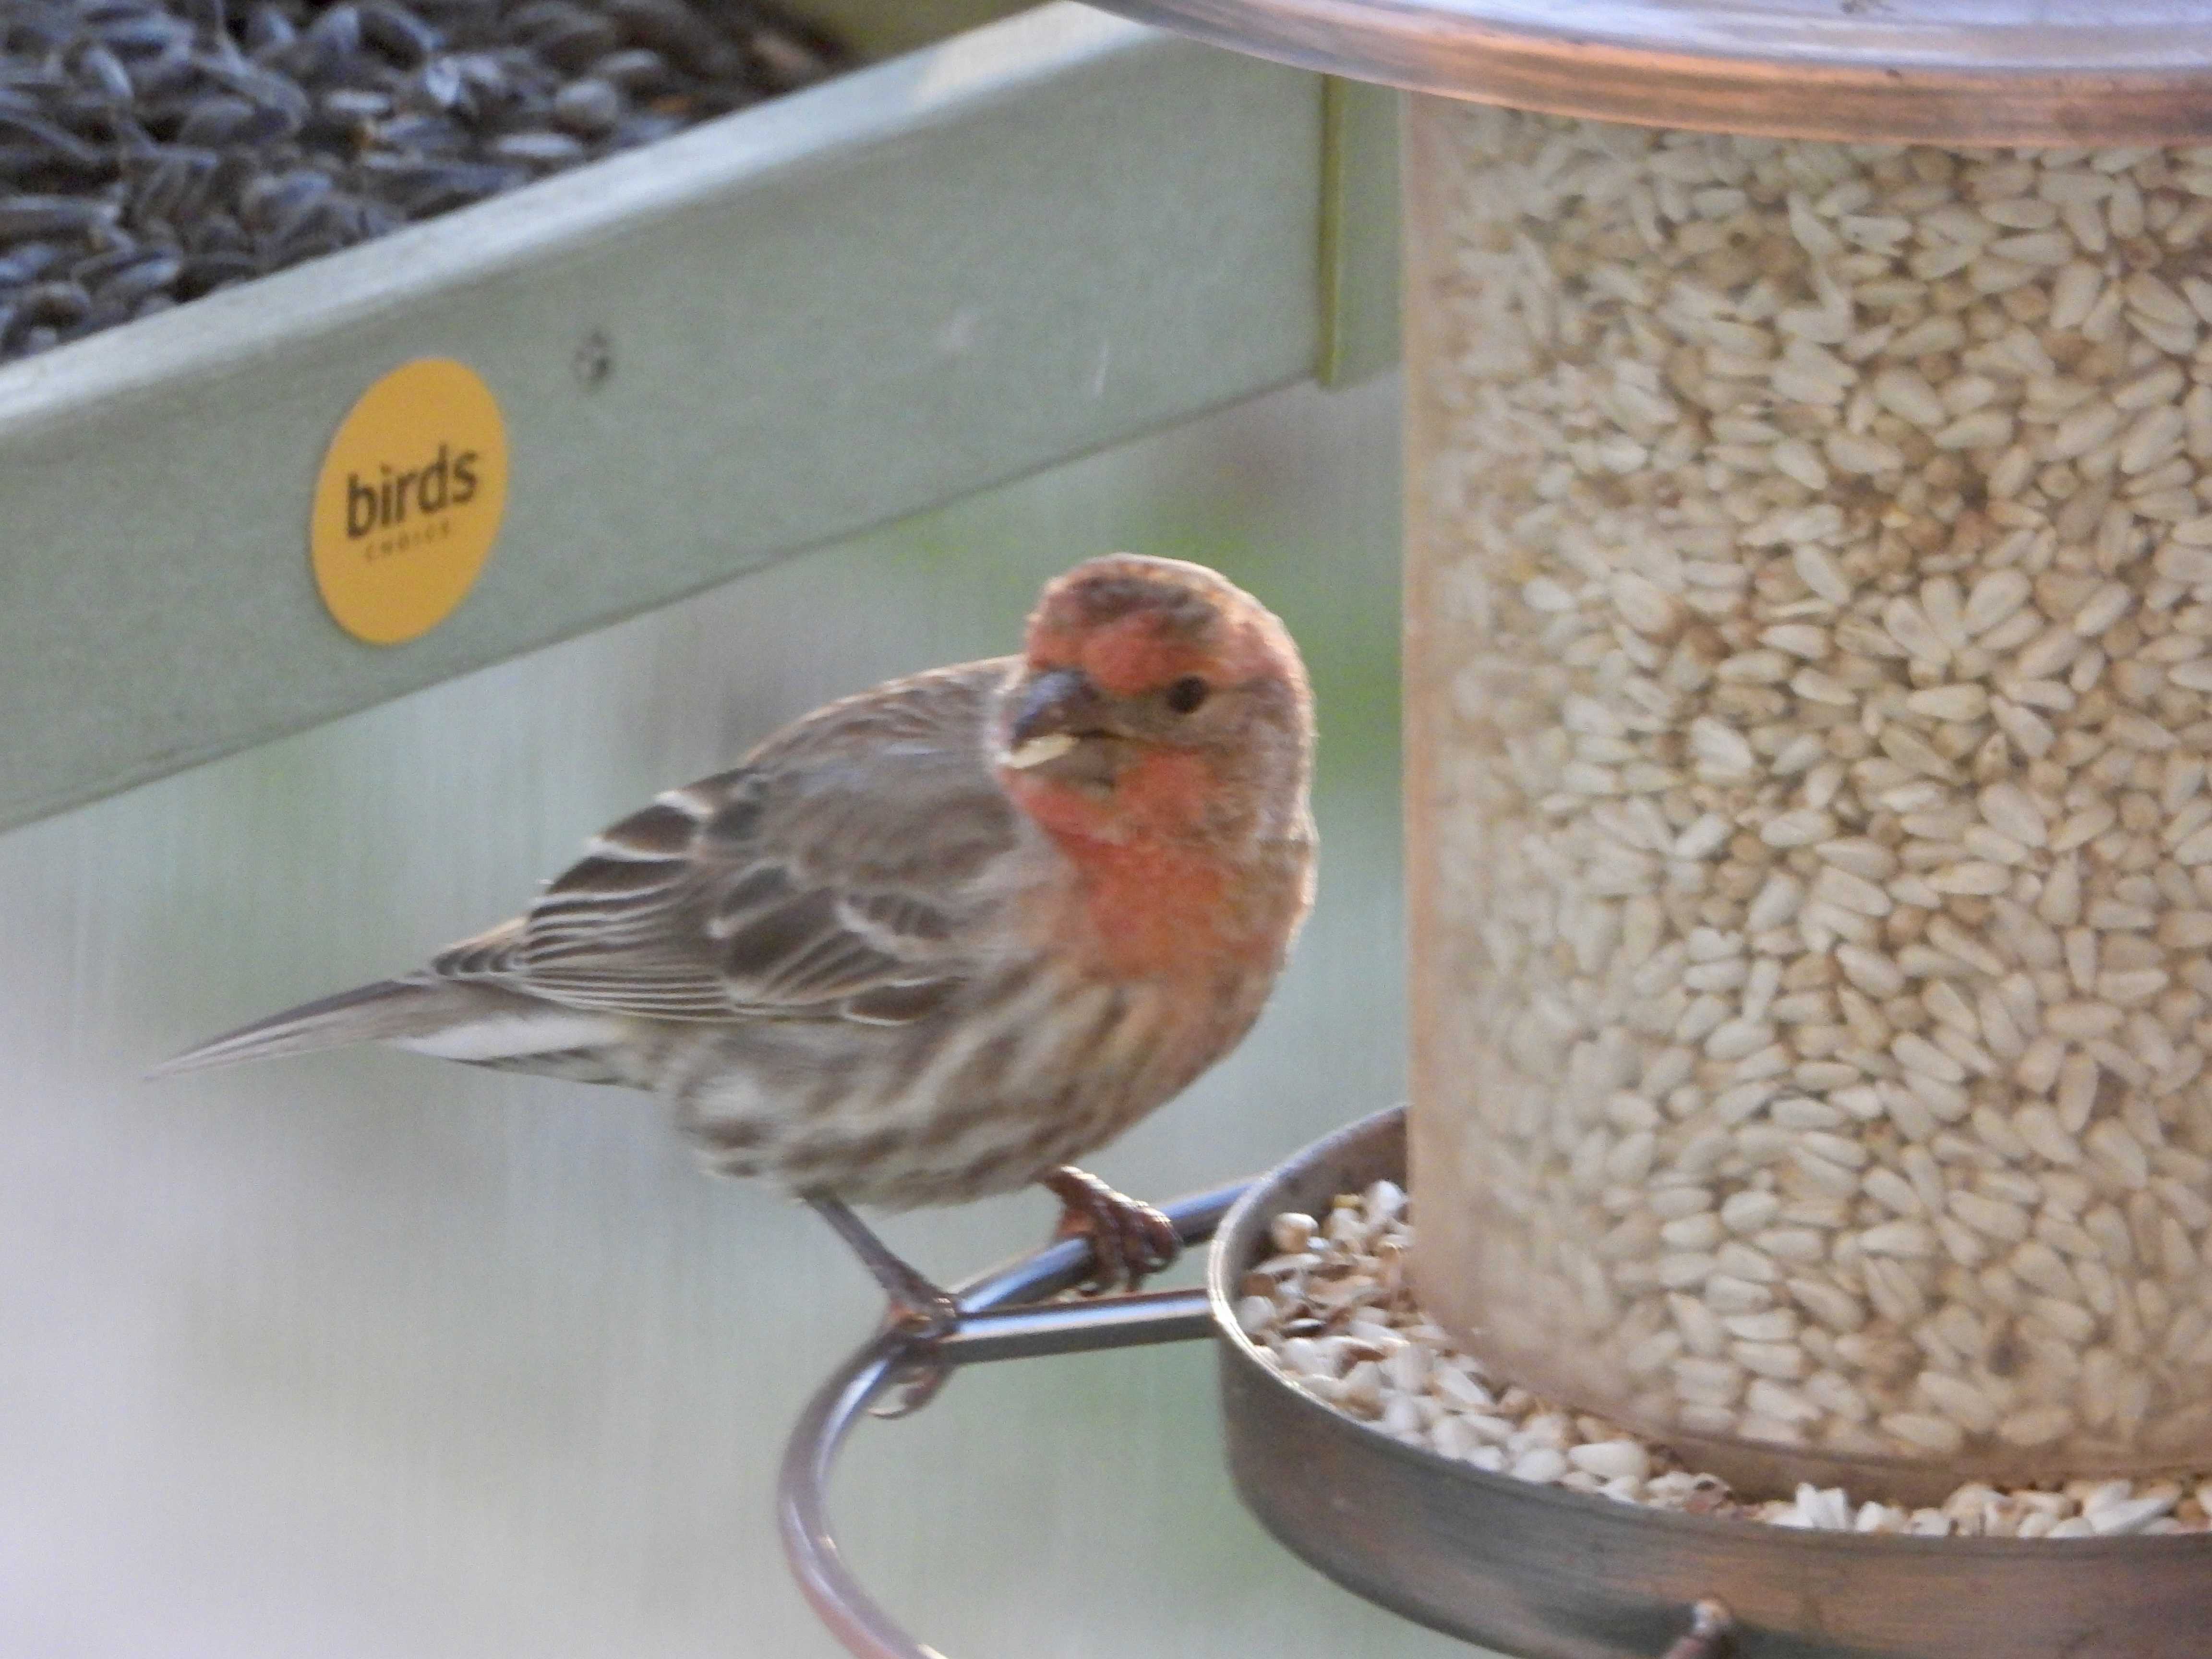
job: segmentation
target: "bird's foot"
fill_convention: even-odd
[[[801,1194],[848,1243],[883,1291],[886,1300],[883,1330],[899,1338],[891,1384],[897,1393],[892,1403],[874,1408],[873,1415],[891,1419],[907,1415],[925,1407],[940,1390],[950,1370],[935,1358],[935,1346],[958,1328],[962,1316],[957,1300],[888,1249],[844,1202],[830,1194],[818,1191]]]
[[[933,1345],[957,1328],[962,1315],[956,1298],[925,1278],[910,1271],[910,1282],[896,1285],[884,1284],[886,1297],[885,1325],[906,1335],[915,1345]]]
[[[1094,1273],[1079,1287],[1082,1294],[1091,1297],[1121,1287],[1137,1291],[1146,1277],[1164,1270],[1178,1258],[1182,1246],[1172,1222],[1159,1209],[1115,1191],[1098,1178],[1073,1166],[1062,1166],[1047,1176],[1041,1183],[1061,1200],[1064,1209],[1054,1235],[1055,1240],[1080,1237],[1089,1240],[1094,1260]]]
[[[890,1377],[891,1398],[872,1408],[871,1415],[890,1420],[909,1415],[928,1405],[942,1389],[951,1371],[934,1354],[935,1345],[958,1328],[962,1313],[955,1298],[902,1262],[896,1263],[903,1273],[878,1275],[887,1298],[884,1328],[901,1336],[902,1350]]]

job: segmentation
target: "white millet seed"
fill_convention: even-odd
[[[1685,1469],[1674,1452],[1601,1416],[1575,1413],[1482,1370],[1413,1303],[1394,1271],[1413,1245],[1413,1228],[1402,1193],[1394,1187],[1338,1197],[1330,1212],[1352,1223],[1308,1249],[1277,1252],[1246,1277],[1255,1290],[1239,1304],[1239,1322],[1273,1370],[1363,1428],[1493,1474],[1645,1506],[1788,1527],[1936,1536],[2073,1539],[2142,1532],[2212,1531],[2212,1481],[2197,1474],[2149,1480],[2076,1481],[2057,1489],[1962,1485],[1941,1506],[1914,1510],[1803,1485],[1787,1498],[1740,1498],[1720,1478]],[[1671,1328],[1650,1332],[1654,1364],[1638,1374],[1669,1370],[1686,1394],[1714,1401],[1717,1422],[1735,1424],[1739,1408],[1781,1438],[1831,1417],[1856,1424],[1872,1420],[1865,1393],[1833,1370],[1797,1376],[1793,1315],[1779,1310],[1711,1322],[1709,1355],[1668,1359],[1682,1340]],[[1922,1409],[1891,1413],[1893,1436],[1939,1450],[1960,1445],[1970,1425],[2015,1449],[2044,1447],[2074,1430],[2074,1418],[2062,1407],[2028,1406],[2004,1413],[1984,1380],[1932,1366],[1919,1372],[1915,1396]],[[1311,1217],[1281,1216],[1269,1233],[1311,1242]],[[1694,1298],[1676,1297],[1684,1310],[1704,1308]],[[1849,1338],[1826,1344],[1839,1358]],[[1265,1304],[1248,1319],[1243,1303]]]
[[[2212,1451],[2212,164],[2187,149],[1949,151],[1674,134],[1419,100],[1428,267],[1413,273],[1436,350],[1410,368],[1435,449],[1418,458],[1414,545],[1431,597],[1413,677],[1434,812],[1418,957],[1438,975],[1424,1098],[1430,1201],[1463,1211],[1481,1241],[1477,1261],[1425,1264],[1493,1364],[1638,1428],[1765,1437],[1856,1455],[2130,1462]],[[1972,1527],[2081,1536],[2088,1518],[2028,1507]],[[1820,1496],[1788,1506],[1800,1525],[1858,1525],[1860,1511]],[[1876,1529],[1933,1526],[1900,1510]]]

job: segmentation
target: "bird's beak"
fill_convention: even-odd
[[[1036,677],[1019,690],[1009,730],[1006,765],[1020,770],[1042,765],[1074,748],[1078,734],[1097,727],[1103,703],[1097,687],[1080,669],[1054,669]]]

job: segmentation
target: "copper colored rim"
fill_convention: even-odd
[[[1809,8],[1750,27],[1753,13],[1631,0],[1494,0],[1478,8],[1417,0],[1099,0],[1106,9],[1261,57],[1364,81],[1548,113],[1647,125],[1793,138],[1979,145],[2184,143],[2212,137],[2212,27],[2204,21],[2104,19],[2062,27],[1896,19],[1893,6]]]

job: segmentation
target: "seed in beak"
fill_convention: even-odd
[[[1072,750],[1076,745],[1076,738],[1066,732],[1050,732],[1031,738],[1009,752],[1003,762],[1006,767],[1014,769],[1029,769],[1044,764]]]

